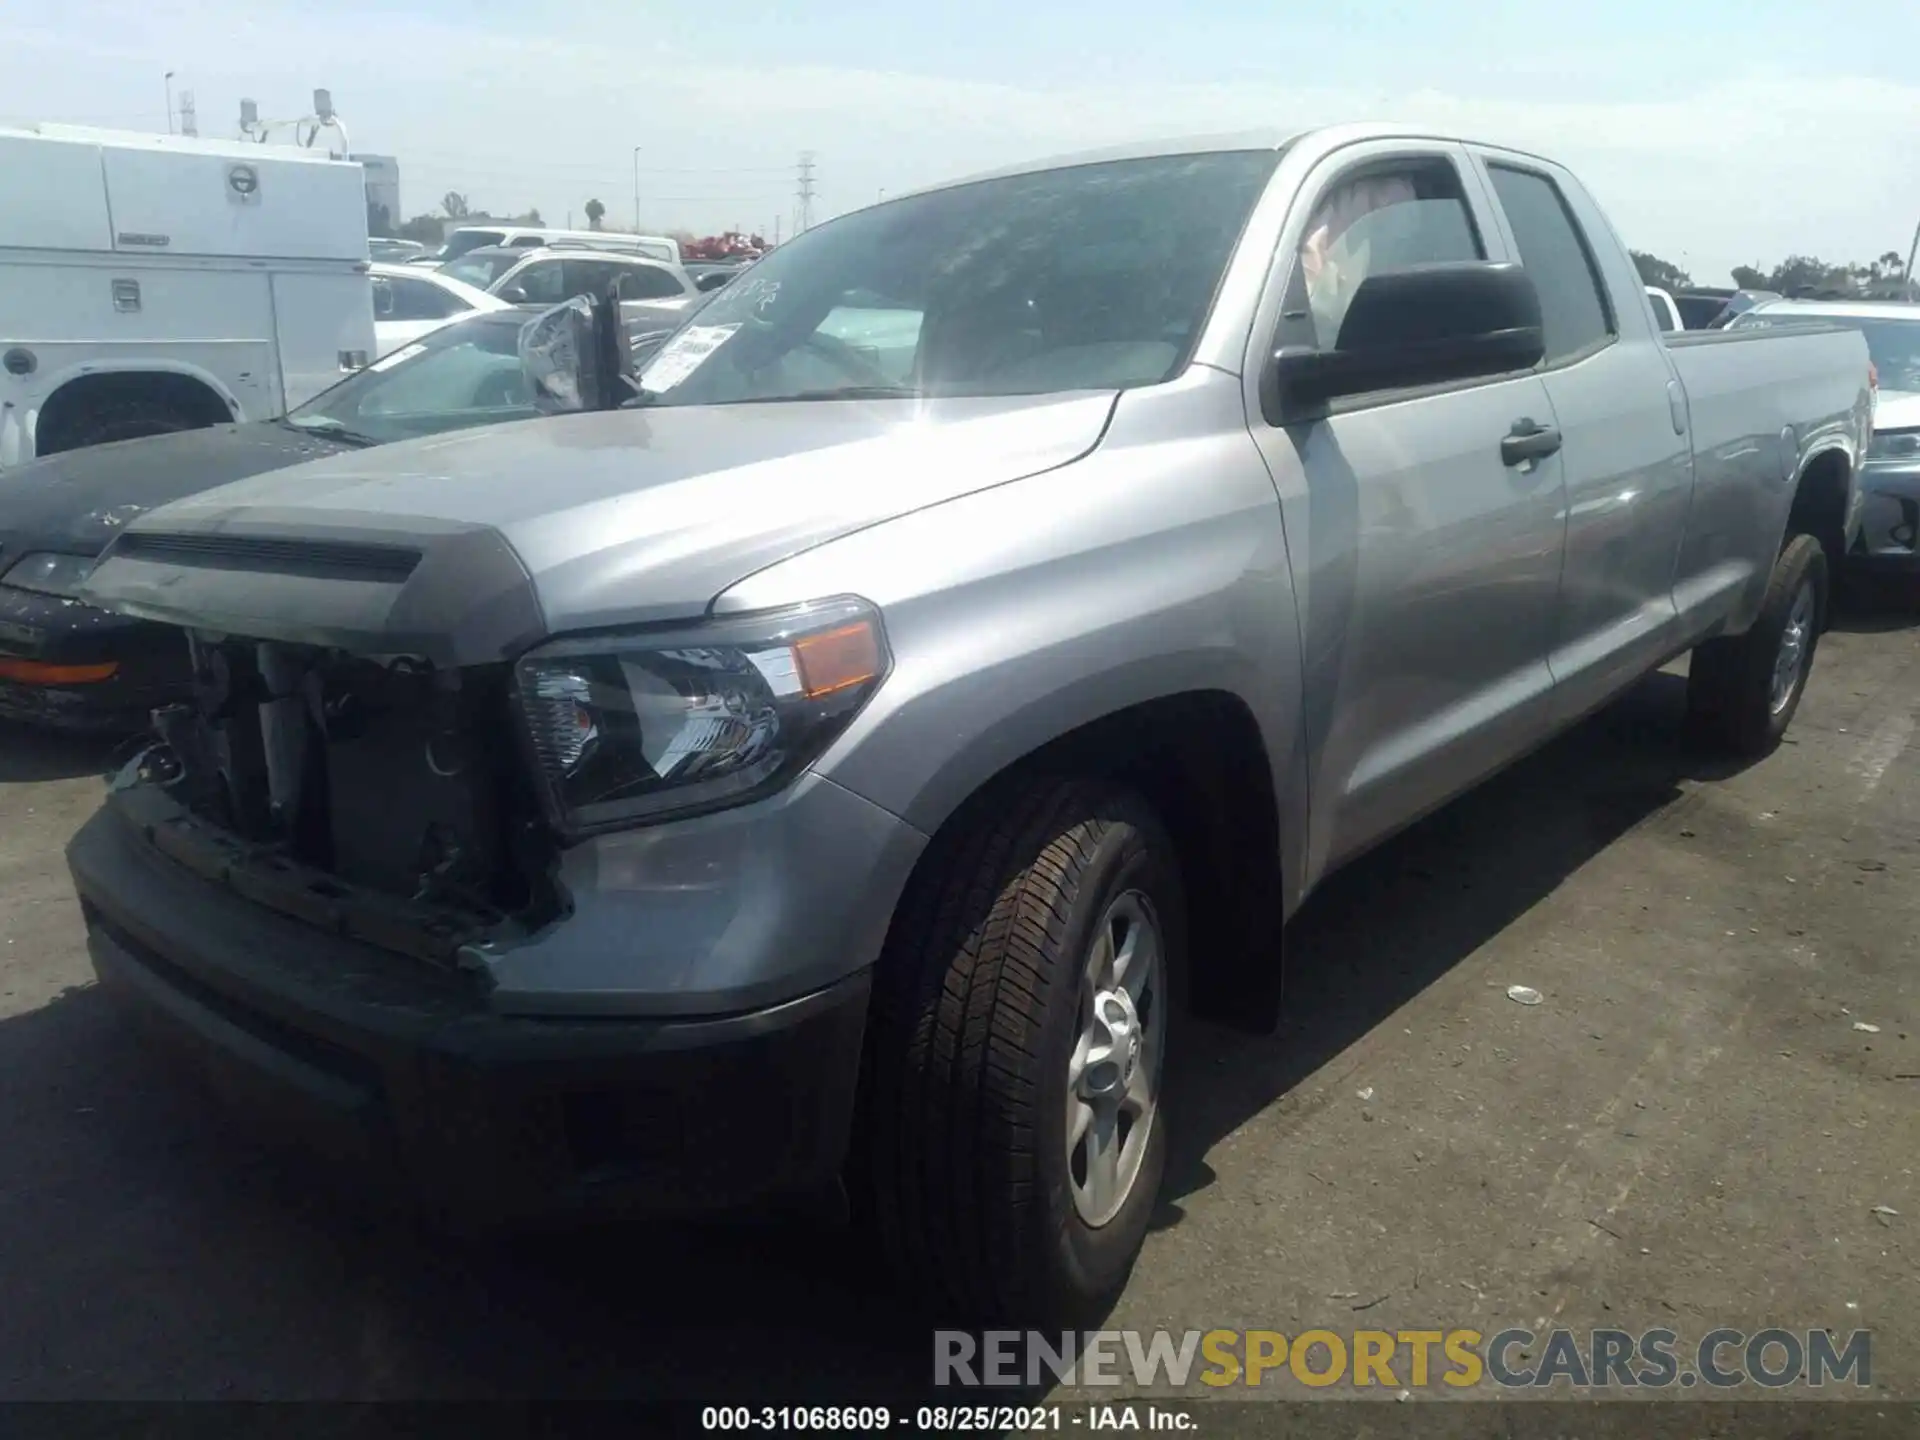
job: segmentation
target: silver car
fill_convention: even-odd
[[[1747,331],[1793,325],[1833,325],[1858,331],[1864,337],[1876,374],[1873,435],[1860,475],[1861,504],[1859,522],[1850,539],[1849,565],[1867,573],[1879,572],[1910,579],[1920,576],[1920,305],[1898,303],[1782,300],[1760,304],[1734,320],[1730,328]]]
[[[1326,874],[1691,648],[1690,713],[1703,738],[1756,757],[1781,738],[1807,683],[1869,423],[1867,348],[1854,333],[1659,335],[1629,256],[1583,187],[1550,160],[1446,137],[1359,127],[1148,147],[1025,168],[891,200],[804,232],[717,292],[646,361],[635,406],[343,456],[180,501],[131,524],[86,583],[90,601],[187,628],[199,682],[68,851],[101,982],[330,1157],[379,1159],[440,1209],[495,1219],[563,1203],[718,1209],[846,1183],[903,1277],[976,1315],[1084,1316],[1113,1297],[1141,1247],[1166,1159],[1181,1007],[1259,1029],[1276,1018],[1283,923]]]

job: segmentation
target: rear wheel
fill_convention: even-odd
[[[1689,723],[1695,734],[1709,743],[1739,755],[1755,757],[1771,752],[1784,734],[1802,698],[1828,611],[1828,569],[1826,557],[1815,537],[1802,534],[1791,539],[1778,556],[1758,617],[1743,635],[1713,639],[1696,648],[1691,659],[1688,692]]]
[[[206,422],[162,398],[131,397],[105,400],[69,417],[50,434],[43,433],[37,437],[36,453],[46,455],[98,444],[201,428]]]
[[[1097,1313],[1122,1287],[1145,1237],[1165,1165],[1166,1125],[1161,1103],[1184,953],[1185,915],[1176,856],[1155,814],[1133,793],[1097,782],[1042,780],[976,808],[936,842],[899,916],[882,967],[869,1060],[867,1114],[871,1200],[890,1261],[910,1285],[977,1318],[1071,1321]]]

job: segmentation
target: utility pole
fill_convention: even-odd
[[[814,152],[804,150],[798,160],[798,185],[797,189],[798,209],[796,225],[796,235],[810,228],[812,221],[812,203],[815,197]]]
[[[639,160],[642,146],[635,146],[632,151],[633,173],[633,202],[634,212],[633,233],[637,234],[641,233]]]
[[[782,216],[776,215],[773,222],[773,237],[775,248],[781,243],[781,230]]]
[[[175,75],[174,71],[167,71],[164,76],[166,93],[167,119],[168,133],[173,134],[175,130],[174,119],[174,111],[171,82]]]

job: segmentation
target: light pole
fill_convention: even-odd
[[[166,91],[166,99],[168,132],[171,136],[174,132],[174,112],[171,85],[175,72],[167,71],[164,76]]]
[[[1903,297],[1913,293],[1915,278],[1913,272],[1916,256],[1920,254],[1920,225],[1917,225],[1903,272]]]
[[[632,152],[633,174],[633,197],[634,215],[633,230],[637,234],[641,231],[640,202],[639,160],[642,147],[634,146]]]

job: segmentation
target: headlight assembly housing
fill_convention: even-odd
[[[836,599],[783,610],[679,626],[561,640],[532,650],[515,665],[517,701],[550,819],[569,837],[700,813],[761,799],[789,782],[837,737],[887,676],[890,660],[877,609],[858,599]]]
[[[1875,461],[1891,461],[1911,464],[1920,462],[1920,427],[1876,431],[1871,438],[1866,458]]]
[[[10,587],[66,598],[74,597],[96,563],[97,557],[53,552],[34,552],[24,556],[7,569],[0,583]]]

